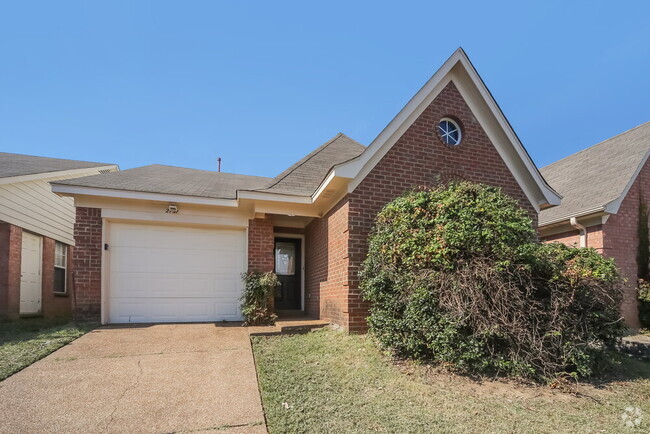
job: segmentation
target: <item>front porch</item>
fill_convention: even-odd
[[[281,283],[274,300],[275,312],[280,313],[281,321],[292,321],[294,325],[282,324],[276,333],[283,327],[293,327],[301,316],[307,320],[320,320],[349,331],[361,332],[365,331],[365,315],[357,314],[361,305],[360,294],[350,283],[351,268],[348,251],[348,223],[346,206],[336,207],[322,217],[306,217],[272,214],[259,214],[249,221],[248,236],[248,271],[275,272]]]
[[[315,318],[302,314],[303,315],[291,314],[280,314],[274,326],[248,326],[249,336],[268,336],[288,334],[300,334],[309,332],[313,330],[320,329],[328,326],[331,324],[329,321]]]

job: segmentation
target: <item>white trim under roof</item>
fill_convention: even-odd
[[[238,199],[244,199],[261,200],[296,203],[307,204],[313,203],[312,197],[308,196],[298,196],[274,193],[270,192],[266,192],[246,190],[238,190],[237,195]]]
[[[237,207],[238,203],[236,199],[228,199],[210,198],[159,193],[140,192],[136,191],[118,190],[88,187],[66,185],[51,183],[52,191],[61,195],[80,195],[108,197],[145,200],[167,202],[222,206],[227,207]]]
[[[594,213],[603,212],[609,215],[617,214],[623,201],[627,196],[631,188],[634,184],[639,174],[645,165],[650,155],[650,151],[648,151],[637,167],[633,175],[628,182],[626,186],[619,196],[614,200],[608,203],[574,213],[565,215],[539,225],[540,228],[549,226],[568,221],[572,218],[580,218]]]
[[[650,151],[648,151],[636,169],[633,175],[627,184],[625,188],[619,197],[615,200],[610,202],[605,205],[605,211],[611,214],[615,214],[618,212],[621,205],[626,196],[636,180],[639,174],[645,165],[650,155]]]
[[[5,184],[11,184],[16,183],[56,177],[64,177],[70,175],[84,174],[89,171],[105,170],[109,170],[112,172],[119,171],[119,166],[114,164],[112,165],[100,165],[91,167],[74,169],[50,171],[31,174],[4,177],[0,178],[0,185]]]
[[[568,222],[572,218],[581,218],[593,214],[597,213],[608,212],[603,205],[585,210],[572,214],[568,214],[564,216],[556,218],[548,222],[542,223],[539,224],[539,228],[545,227],[556,224],[564,222]]]
[[[560,204],[561,196],[548,186],[527,153],[494,99],[462,49],[458,48],[453,54],[386,127],[358,158],[334,167],[336,176],[353,179],[348,188],[349,193],[354,190],[388,151],[452,79],[456,65],[460,65],[478,91],[507,138],[520,164],[513,158],[504,158],[507,151],[502,141],[490,139],[535,209],[539,212],[544,205],[556,206]],[[472,110],[488,135],[490,135],[484,114],[477,109]],[[469,90],[461,85],[459,77],[455,77],[454,82],[468,104],[471,104],[466,94]],[[526,177],[533,181],[534,185],[526,181]]]

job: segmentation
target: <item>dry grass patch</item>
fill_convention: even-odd
[[[70,323],[67,319],[46,319],[34,318],[8,322],[0,322],[0,381],[19,371],[79,337],[93,329],[95,325]]]
[[[443,372],[437,369],[408,363],[394,363],[378,350],[369,337],[349,335],[329,330],[324,330],[303,335],[252,338],[263,402],[271,433],[304,432],[540,432],[620,432],[627,429],[622,416],[628,408],[639,409],[642,415],[640,424],[632,429],[647,432],[650,428],[650,363],[623,358],[614,373],[599,383],[575,385],[570,394],[547,387],[499,381],[482,381]]]

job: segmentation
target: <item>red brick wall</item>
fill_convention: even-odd
[[[617,214],[610,216],[604,227],[604,255],[614,258],[622,276],[627,279],[624,289],[624,298],[621,308],[622,314],[630,327],[639,327],[636,283],[638,270],[636,259],[638,248],[638,211],[640,199],[650,206],[650,165],[646,163],[622,203]]]
[[[269,218],[256,218],[249,220],[248,237],[248,267],[249,271],[255,271],[266,272],[273,271],[274,267],[274,230],[273,221]]]
[[[614,259],[622,275],[626,280],[624,287],[624,295],[621,307],[621,312],[630,327],[639,327],[636,283],[637,279],[637,264],[636,259],[638,244],[638,212],[639,202],[641,198],[650,206],[650,168],[647,162],[645,167],[640,172],[632,187],[623,201],[617,214],[611,215],[605,224],[588,228],[588,236],[587,247],[593,247],[606,256]],[[578,231],[572,231],[543,238],[545,242],[559,241],[571,246],[574,242],[578,246]]]
[[[313,220],[306,228],[306,295],[305,306],[308,314],[327,320],[346,329],[349,327],[348,282],[348,208],[347,199],[343,199],[322,218]]]
[[[71,312],[70,282],[71,274],[71,262],[70,258],[72,247],[68,247],[68,264],[67,268],[68,278],[68,293],[65,295],[55,294],[53,290],[54,282],[54,265],[55,247],[56,241],[47,237],[43,237],[42,272],[42,314],[47,317],[68,316]]]
[[[78,207],[76,211],[76,219],[74,227],[75,247],[72,254],[74,266],[74,295],[73,315],[76,320],[91,321],[101,321],[101,272],[102,250],[102,226],[101,209]]]
[[[519,202],[520,206],[528,210],[536,226],[537,214],[453,83],[449,83],[409,128],[349,197],[349,272],[348,313],[349,331],[363,332],[366,327],[367,305],[361,301],[358,288],[358,272],[367,252],[367,238],[377,213],[387,203],[406,191],[418,186],[433,186],[441,180],[456,178],[498,186]],[[460,121],[463,137],[461,146],[450,147],[443,144],[436,131],[437,124],[442,117],[451,117]]]
[[[572,230],[570,231],[564,232],[548,236],[541,237],[541,241],[548,243],[555,242],[559,242],[569,246],[576,247],[580,247],[579,230]],[[596,249],[599,253],[603,253],[604,240],[603,225],[594,225],[596,226],[587,227],[587,247]]]
[[[17,318],[19,314],[20,292],[21,259],[22,237],[22,228],[4,222],[0,222],[0,318],[6,318],[13,319]]]
[[[365,319],[368,312],[368,305],[362,301],[358,287],[358,272],[367,252],[367,238],[377,212],[387,203],[406,191],[418,186],[433,186],[442,180],[459,178],[498,186],[517,200],[522,207],[528,210],[536,225],[537,215],[534,209],[453,84],[449,84],[397,142],[354,191],[343,199],[323,218],[314,220],[308,225],[306,235],[306,306],[307,312],[331,321],[351,332],[364,332],[367,327]],[[459,120],[463,129],[463,143],[457,148],[446,147],[440,140],[435,129],[439,119],[448,115]]]
[[[611,215],[605,224],[588,228],[588,235],[587,246],[595,248],[604,255],[614,259],[622,275],[626,280],[624,287],[624,295],[621,307],[621,312],[630,327],[639,327],[636,283],[637,279],[637,264],[636,259],[638,243],[638,212],[639,202],[642,197],[650,205],[650,168],[646,163],[621,205],[617,214]],[[543,242],[562,242],[568,245],[579,245],[578,231],[571,231],[543,238]]]

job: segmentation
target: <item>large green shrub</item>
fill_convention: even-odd
[[[643,327],[650,328],[650,282],[642,279],[639,279],[638,285],[639,319]]]
[[[381,344],[399,356],[442,363],[464,372],[499,373],[537,378],[551,378],[564,372],[585,376],[591,374],[605,346],[613,344],[624,329],[618,313],[620,294],[619,278],[613,262],[604,258],[592,249],[577,249],[558,244],[538,244],[529,215],[498,188],[460,181],[431,190],[411,192],[388,204],[379,214],[369,241],[369,252],[361,273],[361,287],[364,297],[371,302],[369,327]]]
[[[273,311],[273,299],[275,291],[279,283],[277,276],[271,272],[264,273],[258,272],[248,272],[241,275],[245,285],[244,292],[240,300],[241,303],[240,308],[245,319],[245,325],[251,326],[264,325],[273,325],[277,317]]]
[[[638,276],[638,301],[639,319],[643,327],[650,327],[650,283],[648,279],[650,278],[650,229],[648,223],[648,208],[646,202],[640,199],[638,217],[638,250],[637,254]]]

